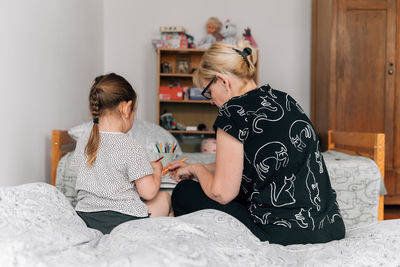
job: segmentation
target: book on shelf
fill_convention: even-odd
[[[184,33],[186,32],[184,27],[182,26],[160,26],[160,32],[163,33],[167,33],[180,32]]]

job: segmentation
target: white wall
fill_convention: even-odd
[[[104,72],[117,72],[126,77],[134,86],[138,92],[140,99],[137,117],[152,121],[156,120],[156,105],[157,77],[156,54],[150,42],[157,34],[161,25],[181,25],[185,27],[188,33],[194,36],[197,41],[205,35],[205,22],[211,16],[216,16],[221,20],[229,19],[238,25],[240,36],[248,25],[260,48],[260,83],[270,83],[272,87],[288,92],[299,102],[308,114],[310,109],[310,60],[311,38],[311,0],[249,0],[245,1],[233,0],[204,0],[200,1],[180,0],[164,0],[142,1],[120,0],[104,0]]]
[[[0,186],[50,180],[51,129],[66,129],[88,119],[87,96],[92,79],[100,73],[113,71],[122,74],[134,85],[139,94],[138,118],[156,121],[156,55],[150,40],[156,36],[161,25],[182,25],[198,40],[205,35],[205,22],[211,16],[216,16],[223,20],[229,18],[238,25],[239,33],[243,33],[243,28],[249,26],[260,47],[260,83],[269,83],[275,88],[288,91],[309,113],[310,66],[311,0],[220,0],[216,1],[162,0],[142,1],[119,0],[0,0],[0,167]]]
[[[50,182],[50,171],[51,129],[66,129],[88,117],[87,96],[91,82],[95,76],[103,72],[103,2],[98,0],[42,0],[38,1],[24,0],[0,0],[0,152],[0,186],[43,181]]]

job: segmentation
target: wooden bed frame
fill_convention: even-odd
[[[58,164],[62,156],[64,156],[66,153],[74,150],[76,142],[73,138],[71,138],[67,131],[59,130],[53,130],[52,133],[52,151],[51,156],[52,160],[51,167],[51,184],[55,186],[56,177],[56,173]]]
[[[381,133],[374,134],[372,133],[340,132],[332,131],[328,131],[328,149],[346,153],[348,154],[364,156],[370,158],[375,161],[380,170],[382,177],[384,177],[385,147],[385,135]],[[56,172],[58,163],[62,156],[69,152],[74,150],[76,142],[69,135],[67,131],[59,130],[52,130],[52,155],[51,178],[51,184],[55,185]],[[384,219],[384,198],[382,195],[379,200],[378,217],[379,221]]]

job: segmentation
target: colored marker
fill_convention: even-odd
[[[164,156],[161,157],[154,162],[158,162],[164,158]]]

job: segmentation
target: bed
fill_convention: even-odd
[[[377,221],[383,218],[383,202],[379,202],[380,190],[384,167],[384,134],[369,134],[329,132],[330,151],[323,153],[331,179],[335,181],[339,205],[343,211],[349,209],[343,214],[347,229],[345,239],[324,244],[315,244],[282,246],[259,241],[236,219],[222,212],[214,210],[204,210],[176,218],[168,217],[146,219],[128,222],[117,227],[108,235],[102,235],[99,231],[87,228],[84,223],[75,212],[71,203],[62,192],[52,185],[41,183],[36,183],[0,188],[0,266],[372,266],[399,266],[400,220]],[[53,135],[53,156],[54,161],[61,160],[72,150],[74,141],[61,131],[55,131]],[[358,216],[349,211],[357,208]],[[57,174],[57,166],[52,173]],[[53,185],[57,181],[54,176]]]
[[[324,159],[334,187],[339,196],[339,203],[345,220],[351,221],[350,225],[357,224],[361,222],[373,222],[376,218],[376,208],[378,215],[378,220],[384,220],[384,196],[385,192],[383,179],[384,175],[384,153],[385,139],[384,134],[338,132],[328,131],[328,151],[323,153]],[[76,203],[76,194],[75,187],[76,175],[70,167],[75,140],[86,131],[91,129],[91,123],[85,123],[72,128],[70,131],[52,130],[52,156],[51,183],[64,193],[74,207]],[[149,122],[139,120],[135,122],[132,132],[137,140],[143,140],[142,144],[149,153],[148,157],[155,161],[157,157],[154,144],[159,140],[164,140],[164,142],[176,142],[175,138],[162,128]],[[189,163],[195,162],[208,163],[215,161],[215,154],[199,153],[183,153],[178,146],[176,160],[187,158]],[[161,189],[169,191],[177,184],[165,175],[162,179]],[[379,205],[375,202],[376,194],[379,194]],[[358,178],[362,172],[363,178]],[[153,138],[154,132],[158,132]]]

